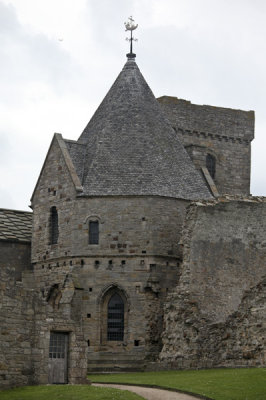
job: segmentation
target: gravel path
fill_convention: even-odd
[[[93,383],[92,386],[105,387],[110,387],[119,389],[123,390],[127,390],[135,393],[141,396],[145,399],[150,400],[192,400],[199,399],[193,396],[180,393],[166,390],[136,386],[127,385],[113,384],[103,384]]]

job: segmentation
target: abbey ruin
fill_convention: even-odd
[[[251,142],[254,136],[254,112],[198,105],[174,97],[164,96],[156,99],[140,72],[133,56],[129,55],[125,66],[77,141],[65,139],[60,133],[54,135],[31,199],[32,212],[0,209],[0,387],[31,384],[62,383],[83,383],[88,371],[117,371],[248,366],[266,366],[265,340],[266,336],[266,198],[250,196],[250,162]]]

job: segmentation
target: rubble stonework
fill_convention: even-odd
[[[34,305],[35,293],[28,285],[24,285],[21,272],[22,268],[27,268],[30,264],[30,243],[19,243],[0,241],[0,346],[0,387],[6,388],[6,387],[29,384],[34,382],[34,372],[32,358],[32,348],[34,337],[34,315],[35,309]],[[28,270],[24,275],[29,274]]]
[[[198,106],[165,96],[157,102],[132,57],[127,63],[89,123],[77,141],[64,139],[61,134],[55,134],[32,196],[33,214],[0,209],[0,320],[1,324],[0,383],[2,387],[40,383],[85,383],[87,371],[121,371],[163,368],[192,368],[245,365],[252,366],[265,365],[265,203],[265,199],[249,196],[250,162],[250,146],[254,129],[254,113],[206,106]],[[215,171],[209,171],[206,159],[209,154],[216,160]],[[91,225],[96,230],[91,240]]]
[[[265,264],[266,258],[265,235],[265,218],[266,208],[265,199],[250,197],[244,200],[229,200],[229,196],[218,201],[193,204],[189,207],[183,229],[183,235],[180,241],[183,247],[183,261],[180,267],[181,273],[179,284],[167,298],[164,315],[165,329],[163,335],[163,348],[159,358],[165,363],[176,368],[196,368],[226,366],[252,366],[265,365],[265,330],[266,326],[265,311]]]

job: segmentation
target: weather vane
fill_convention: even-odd
[[[134,54],[132,50],[133,50],[133,44],[132,46],[133,41],[137,41],[137,39],[133,38],[132,34],[133,30],[135,30],[138,26],[138,24],[135,24],[135,22],[131,15],[128,19],[128,20],[129,21],[124,23],[126,29],[124,30],[129,31],[130,31],[130,38],[126,38],[126,40],[130,41],[130,53],[127,54],[127,57],[130,58],[135,58],[136,55]]]

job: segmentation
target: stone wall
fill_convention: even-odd
[[[36,349],[42,349],[43,354],[47,353],[49,331],[57,329],[75,333],[81,348],[88,347],[82,354],[88,355],[90,368],[107,368],[112,357],[112,368],[115,363],[119,369],[126,365],[131,368],[140,367],[140,361],[156,358],[161,348],[161,338],[164,300],[168,291],[177,284],[179,273],[180,251],[178,243],[186,209],[188,202],[171,198],[135,196],[82,197],[76,190],[66,160],[58,143],[54,139],[34,193],[32,205],[34,210],[33,225],[32,258],[36,287],[44,306],[37,314],[38,336],[44,338],[36,344]],[[125,299],[126,317],[124,341],[118,342],[106,341],[106,299],[112,291],[117,291]],[[58,213],[59,233],[57,244],[51,244],[50,235],[50,207],[56,207]],[[89,244],[89,220],[99,221],[99,244]],[[42,365],[35,368],[42,371],[39,381],[44,383],[47,375],[47,362],[43,356]],[[47,304],[47,300],[53,291],[55,300],[51,309]],[[82,370],[74,372],[82,374]],[[72,286],[71,296],[69,290]]]
[[[82,321],[82,316],[80,312],[81,295],[80,291],[75,288],[71,274],[67,274],[60,268],[55,279],[51,272],[51,277],[46,275],[48,291],[44,286],[40,286],[38,276],[35,277],[36,281],[36,297],[37,301],[35,307],[35,329],[33,337],[33,345],[32,353],[35,382],[39,384],[47,384],[49,375],[49,344],[51,332],[62,332],[67,333],[69,337],[68,352],[68,373],[67,382],[73,384],[86,383],[87,363],[86,344],[85,342]]]
[[[0,241],[0,252],[1,256],[0,261],[0,387],[5,388],[29,384],[34,383],[34,377],[32,359],[32,342],[34,335],[34,326],[33,322],[34,316],[34,292],[30,288],[26,288],[22,278],[24,269],[29,269],[30,265],[30,243],[24,243],[5,241]]]
[[[202,105],[196,105],[184,100],[173,97],[164,96],[158,99],[163,109],[196,166],[199,169],[206,166],[206,155],[210,154],[216,158],[216,172],[214,181],[220,194],[229,194],[248,195],[250,192],[250,159],[251,149],[250,144],[254,136],[254,112]]]
[[[0,268],[1,270],[5,269],[11,272],[12,270],[12,278],[16,281],[21,281],[22,277],[22,272],[27,269],[28,271],[31,267],[31,246],[30,242],[24,242],[3,240],[0,243],[1,254],[0,261]]]
[[[184,227],[181,243],[183,247],[183,260],[179,285],[168,297],[165,307],[165,330],[163,336],[164,345],[160,358],[166,365],[177,368],[249,365],[265,365],[265,338],[263,332],[265,328],[265,275],[266,247],[265,237],[266,227],[265,223],[266,211],[265,199],[251,198],[243,200],[229,200],[225,198],[213,203],[195,203],[189,209]]]

